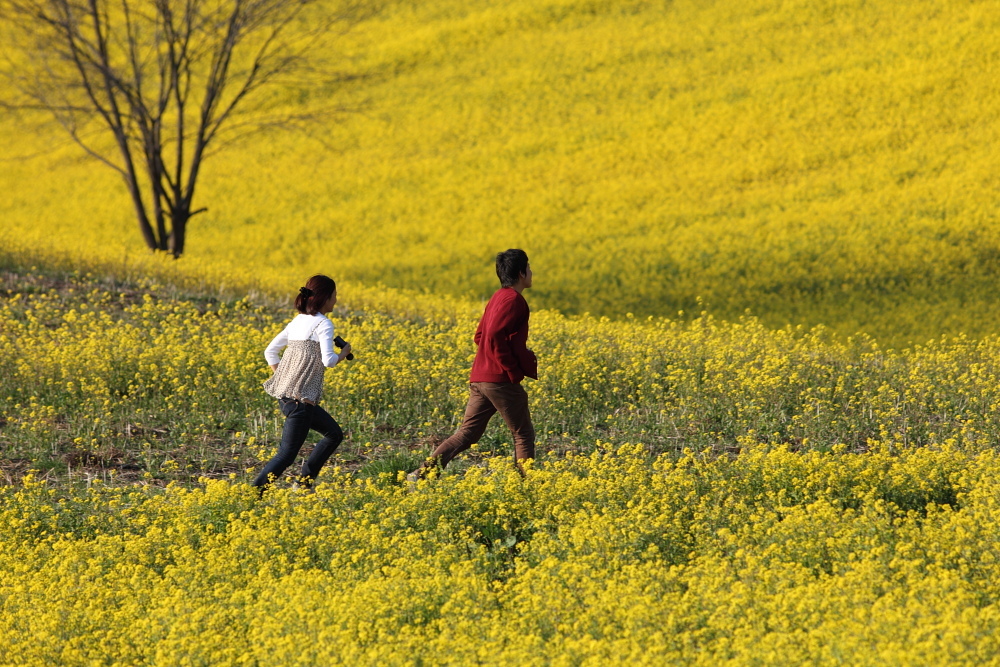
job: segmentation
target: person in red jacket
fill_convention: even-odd
[[[407,477],[414,482],[435,466],[445,467],[458,454],[480,440],[493,415],[498,411],[513,434],[515,457],[519,470],[521,461],[535,457],[535,434],[529,411],[527,394],[521,383],[526,376],[537,380],[537,361],[533,352],[527,347],[529,307],[521,292],[532,286],[532,273],[526,253],[519,249],[509,249],[496,256],[496,271],[502,286],[489,300],[474,337],[477,349],[470,375],[470,395],[461,426],[457,432],[438,445],[427,462]]]

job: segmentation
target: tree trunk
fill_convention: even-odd
[[[186,232],[186,226],[191,214],[187,211],[183,210],[181,211],[172,211],[172,218],[171,231],[169,239],[169,252],[176,258],[180,257],[184,251]]]

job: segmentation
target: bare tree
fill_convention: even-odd
[[[357,0],[0,0],[0,19],[8,24],[6,76],[12,84],[1,101],[8,108],[47,110],[89,155],[122,174],[147,247],[180,256],[184,250],[187,224],[193,216],[207,209],[194,207],[196,187],[209,148],[218,148],[227,133],[301,121],[302,115],[268,114],[261,109],[259,90],[282,80],[310,81],[321,41],[375,11],[372,2]]]

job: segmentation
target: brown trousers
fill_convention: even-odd
[[[527,393],[520,384],[475,382],[470,384],[470,396],[461,425],[457,432],[439,444],[432,455],[443,469],[456,455],[478,442],[484,433],[492,416],[498,411],[513,434],[516,461],[534,458],[535,448],[535,434],[529,411]]]

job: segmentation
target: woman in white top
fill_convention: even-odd
[[[325,368],[332,368],[351,353],[351,345],[346,343],[338,354],[334,348],[334,326],[326,316],[337,302],[336,284],[332,279],[323,275],[315,275],[301,288],[295,300],[295,306],[299,313],[267,346],[264,355],[274,374],[264,385],[265,392],[277,398],[285,420],[279,451],[265,466],[254,482],[262,491],[293,463],[310,430],[315,430],[323,436],[303,465],[301,471],[302,482],[310,486],[322,467],[343,439],[343,432],[335,420],[320,406]],[[284,347],[284,354],[278,355]]]

